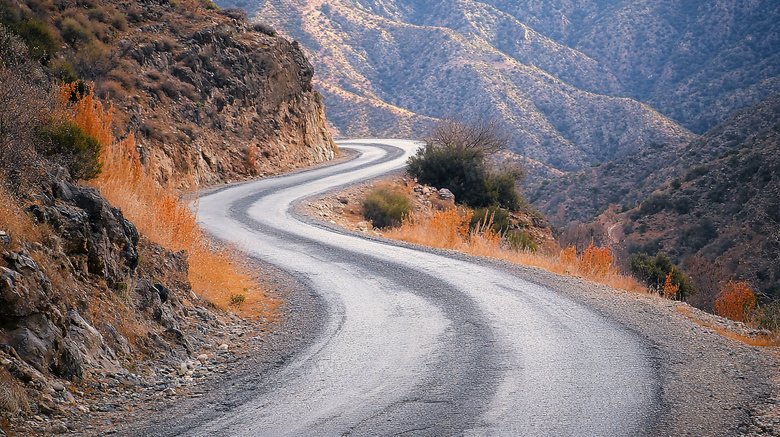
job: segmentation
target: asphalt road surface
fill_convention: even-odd
[[[357,158],[341,164],[225,188],[200,198],[198,213],[200,223],[216,237],[236,243],[243,251],[290,272],[308,283],[324,299],[329,311],[318,338],[270,381],[259,396],[192,429],[188,434],[205,436],[360,435],[541,435],[653,435],[658,412],[662,410],[659,379],[650,346],[632,331],[561,294],[530,282],[519,274],[462,256],[368,239],[296,217],[291,208],[296,201],[400,168],[420,144],[397,140],[351,140],[338,145],[358,152]]]

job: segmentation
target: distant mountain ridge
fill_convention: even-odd
[[[687,143],[694,136],[679,125],[701,133],[727,118],[734,110],[751,105],[780,90],[779,35],[780,7],[767,0],[735,4],[724,1],[608,1],[560,2],[443,0],[426,2],[414,0],[343,0],[337,1],[231,0],[218,2],[223,6],[239,6],[303,43],[317,71],[316,85],[326,98],[329,120],[343,135],[418,136],[433,120],[453,114],[478,115],[505,120],[514,139],[513,151],[561,170],[571,170],[629,156],[652,145]]]
[[[473,2],[402,2],[373,4],[343,1],[327,2],[269,0],[251,4],[220,2],[222,6],[242,6],[257,13],[256,17],[301,42],[316,69],[315,85],[325,97],[329,120],[342,135],[419,136],[436,119],[454,115],[494,118],[503,122],[513,139],[513,151],[558,169],[570,170],[627,155],[653,144],[685,142],[694,137],[691,133],[649,107],[631,99],[605,95],[619,91],[619,83],[608,70],[583,54],[550,40],[507,14],[485,3]]]

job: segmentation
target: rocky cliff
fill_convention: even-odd
[[[45,8],[35,2],[13,2],[1,0],[0,22],[23,36],[33,52],[42,46],[50,47],[43,61],[48,74],[69,81],[80,79],[94,82],[97,95],[114,103],[117,137],[135,131],[141,157],[148,169],[158,175],[161,182],[172,180],[178,184],[207,184],[266,174],[330,159],[334,156],[335,146],[326,127],[322,97],[312,88],[313,68],[297,44],[279,36],[268,27],[248,25],[244,12],[236,10],[220,11],[209,1],[156,2],[91,1],[87,3],[57,2],[56,8]],[[30,27],[37,32],[30,36]]]

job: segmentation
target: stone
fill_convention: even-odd
[[[177,373],[179,376],[183,376],[187,373],[189,369],[188,368],[187,363],[180,363],[177,367],[176,369]]]
[[[65,386],[61,383],[58,381],[53,381],[51,384],[51,388],[55,391],[56,391],[60,392],[65,390]]]
[[[68,391],[64,391],[62,396],[64,401],[72,405],[75,403],[75,399],[73,395]]]
[[[57,424],[52,425],[51,431],[56,434],[64,434],[69,432],[68,427],[61,423],[57,423]]]
[[[202,354],[198,356],[197,359],[200,363],[205,363],[208,359],[209,358],[207,354]]]
[[[174,396],[177,394],[175,390],[175,389],[169,387],[162,391],[163,395],[168,396]]]
[[[38,410],[42,413],[46,415],[51,415],[59,413],[59,409],[50,396],[44,395],[41,399],[38,404]]]
[[[448,189],[444,188],[443,188],[439,190],[438,197],[443,200],[453,200],[454,202],[455,197],[453,193]]]
[[[228,351],[229,347],[227,344],[221,344],[218,349],[221,351]]]

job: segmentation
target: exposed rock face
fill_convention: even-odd
[[[120,210],[112,206],[93,188],[78,186],[52,176],[44,185],[29,210],[41,223],[52,230],[46,246],[36,242],[15,251],[5,250],[0,261],[0,349],[12,359],[7,370],[23,381],[44,380],[51,374],[74,381],[83,378],[90,372],[126,373],[125,363],[136,358],[138,353],[125,336],[132,329],[148,332],[148,340],[136,340],[136,347],[173,353],[178,344],[187,355],[193,347],[181,330],[182,319],[187,315],[182,303],[183,296],[192,296],[187,277],[188,266],[185,256],[156,247],[147,256],[143,266],[139,267],[139,234],[133,225],[124,218]],[[168,285],[153,282],[159,277],[171,281]],[[123,332],[116,328],[129,319],[132,326],[123,325]],[[104,306],[96,312],[95,306]]]
[[[95,92],[100,98],[114,103],[115,134],[119,137],[135,132],[143,163],[161,181],[190,186],[251,177],[332,159],[336,149],[326,126],[321,96],[312,87],[313,69],[297,43],[276,36],[273,30],[248,24],[245,13],[239,10],[211,10],[208,2],[187,0],[174,2],[163,1],[121,2],[117,0],[96,0],[86,8],[79,3],[63,2],[56,8],[39,8],[21,3],[8,3],[9,13],[0,18],[0,22],[13,24],[24,15],[51,24],[46,29],[58,43],[51,54],[53,68],[47,72],[71,82],[76,76],[95,83]],[[76,20],[81,35],[75,36],[68,24]]]
[[[312,88],[313,68],[296,43],[255,30],[244,20],[212,12],[206,16],[207,23],[172,20],[170,8],[159,6],[137,18],[138,29],[128,33],[117,44],[123,62],[113,71],[96,79],[98,89],[114,99],[128,115],[128,126],[140,130],[143,144],[141,156],[145,163],[157,169],[162,180],[186,181],[189,176],[197,183],[208,183],[258,175],[332,159],[335,153],[335,146],[325,126],[325,115],[321,96]],[[118,75],[139,75],[143,92],[130,96],[111,92],[111,78]]]

